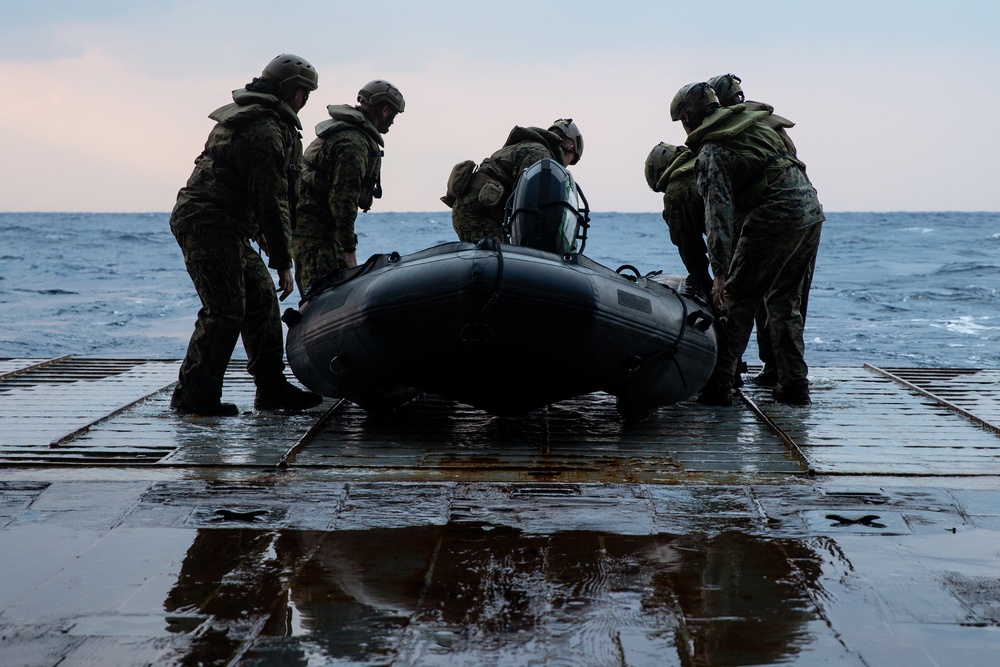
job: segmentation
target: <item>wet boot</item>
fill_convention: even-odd
[[[808,386],[795,386],[786,388],[780,385],[774,388],[772,393],[773,399],[777,402],[795,406],[805,406],[810,405],[811,401],[810,394]]]
[[[181,415],[208,416],[236,416],[240,413],[237,405],[230,403],[219,402],[207,405],[199,405],[185,400],[182,394],[175,388],[171,400],[170,406],[172,410]]]
[[[778,383],[778,376],[776,368],[765,364],[765,365],[761,372],[749,379],[749,382],[757,386],[766,387],[775,387]]]
[[[733,406],[733,397],[731,388],[710,384],[704,387],[697,400],[701,405],[718,406]]]
[[[257,387],[254,403],[254,408],[258,410],[302,410],[317,406],[322,403],[323,399],[319,394],[301,389],[293,385],[283,377],[278,380],[265,383]]]

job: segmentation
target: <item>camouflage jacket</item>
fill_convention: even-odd
[[[294,235],[295,248],[337,246],[338,253],[355,251],[357,246],[355,227],[358,209],[369,210],[374,199],[381,196],[380,171],[383,141],[382,136],[361,110],[349,105],[331,105],[327,107],[331,118],[318,124],[316,128],[317,136],[306,149]]]
[[[801,168],[801,162],[787,153],[784,142],[763,120],[771,113],[767,111],[747,112],[744,104],[715,110],[688,138],[688,145],[697,151],[694,182],[705,203],[705,226],[712,269],[715,274],[728,274],[735,236],[752,228],[755,233],[780,234],[784,231],[822,222],[824,217],[814,189]],[[736,228],[736,221],[745,220],[742,232]]]
[[[512,192],[522,172],[535,163],[544,158],[551,158],[561,163],[561,154],[558,147],[564,140],[557,134],[538,127],[525,127],[515,126],[509,134],[504,146],[483,161],[479,166],[479,170],[502,184],[507,194]]]
[[[296,113],[288,103],[272,95],[239,89],[233,93],[234,103],[219,108],[208,116],[217,123],[210,133],[203,152],[195,161],[195,167],[185,186],[179,192],[171,217],[171,226],[237,231],[249,239],[263,233],[268,243],[270,268],[280,270],[292,267],[289,245],[291,222],[290,200],[294,200],[302,148],[299,130],[301,125]]]
[[[680,147],[673,160],[665,168],[656,185],[656,190],[664,193],[662,216],[668,227],[671,241],[677,248],[682,261],[689,274],[695,278],[703,289],[710,289],[711,279],[708,270],[709,264],[705,239],[705,227],[704,202],[695,185],[694,175],[695,155],[685,147]]]

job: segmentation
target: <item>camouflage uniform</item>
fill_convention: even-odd
[[[316,128],[317,136],[306,149],[292,245],[296,266],[295,278],[300,294],[304,295],[310,285],[329,272],[343,266],[343,252],[356,252],[357,242],[355,223],[358,209],[368,212],[374,199],[381,196],[380,171],[383,141],[382,136],[360,108],[344,105],[329,105],[328,109],[331,119],[319,123]]]
[[[712,281],[709,271],[709,264],[704,236],[704,202],[695,185],[694,176],[695,156],[687,147],[679,147],[677,155],[666,168],[656,184],[656,191],[664,192],[662,216],[668,227],[671,241],[676,247],[687,271],[707,294],[711,293]]]
[[[795,123],[783,117],[773,113],[773,106],[765,103],[753,101],[747,101],[743,103],[749,111],[767,111],[771,113],[763,118],[761,122],[772,128],[778,135],[784,144],[787,154],[797,157],[797,150],[786,129],[794,127]],[[769,374],[774,371],[776,361],[773,350],[773,345],[766,309],[762,307],[755,316],[755,323],[757,334],[758,356],[764,365],[764,370]],[[811,266],[802,287],[802,295],[801,312],[804,325],[806,317],[808,296],[810,290],[813,270]]]
[[[541,128],[516,126],[510,133],[503,147],[481,163],[472,178],[469,188],[458,196],[452,208],[453,227],[461,241],[472,242],[480,238],[503,237],[504,210],[507,199],[512,192],[521,173],[535,163],[544,158],[554,159],[561,164],[559,145],[565,140],[559,134]],[[493,179],[503,187],[503,194],[496,205],[486,207],[479,199],[480,190],[487,179]]]
[[[270,94],[241,89],[233,93],[234,101],[209,115],[216,123],[186,185],[179,191],[169,224],[184,256],[185,263],[202,303],[174,394],[174,404],[197,411],[220,404],[225,370],[241,334],[248,357],[247,367],[258,387],[284,379],[283,342],[275,284],[260,255],[251,248],[249,239],[262,234],[268,243],[270,268],[280,270],[292,267],[288,241],[290,195],[294,195],[294,176],[301,156],[300,123],[291,105]]]
[[[743,104],[716,110],[688,137],[688,145],[697,151],[695,174],[697,188],[704,198],[709,254],[714,274],[726,274],[725,288],[729,319],[719,343],[719,357],[707,390],[720,391],[731,389],[736,369],[749,340],[755,314],[762,303],[768,311],[779,382],[785,390],[808,389],[808,368],[804,359],[803,322],[801,311],[802,285],[816,257],[824,215],[815,191],[797,159],[787,154],[781,138],[761,120],[770,113],[766,111],[748,112]],[[742,218],[742,230],[734,229],[734,222]]]

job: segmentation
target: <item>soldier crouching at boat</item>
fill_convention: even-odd
[[[366,213],[382,194],[380,172],[384,141],[382,135],[388,132],[397,114],[402,113],[406,103],[398,88],[385,80],[374,80],[365,85],[358,93],[358,105],[330,105],[326,108],[331,117],[316,126],[317,136],[305,150],[304,167],[292,244],[295,261],[295,278],[300,294],[305,295],[310,285],[330,272],[340,268],[350,268],[357,265],[356,250],[358,241],[355,229],[358,208]]]
[[[503,147],[477,166],[470,160],[456,165],[449,178],[447,194],[440,199],[452,209],[453,228],[461,241],[473,242],[481,238],[503,238],[504,206],[523,171],[540,160],[547,158],[554,159],[565,167],[579,163],[583,150],[583,136],[572,119],[558,119],[547,130],[536,127],[513,127]]]
[[[302,409],[320,404],[320,395],[297,388],[285,379],[283,337],[274,282],[259,254],[250,246],[250,238],[256,238],[269,259],[269,267],[278,271],[282,300],[294,290],[288,235],[291,224],[289,202],[294,196],[301,149],[299,112],[318,83],[318,75],[310,63],[295,55],[281,54],[266,66],[260,77],[233,93],[234,101],[209,115],[216,123],[186,185],[180,191],[170,219],[171,230],[183,252],[185,264],[202,304],[171,401],[172,409],[184,414],[227,416],[239,414],[236,404],[221,402],[224,374],[241,335],[248,357],[247,368],[257,387],[254,405],[257,409]]]
[[[707,296],[711,295],[713,282],[709,270],[709,262],[704,234],[704,203],[695,185],[694,176],[695,155],[684,145],[676,146],[661,142],[651,150],[645,164],[645,175],[647,183],[652,190],[663,193],[663,209],[662,216],[668,227],[670,239],[677,249],[690,278]]]

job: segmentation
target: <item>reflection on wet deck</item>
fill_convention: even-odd
[[[803,410],[774,404],[766,390],[746,387],[743,401],[729,411],[688,403],[661,409],[654,419],[631,427],[619,422],[608,397],[592,395],[516,419],[498,419],[450,402],[427,398],[396,414],[376,416],[331,401],[304,414],[278,415],[252,412],[252,385],[235,366],[225,392],[245,410],[233,419],[178,418],[166,409],[178,362],[68,359],[0,361],[0,665],[542,665],[994,665],[1000,645],[1000,439],[997,371],[814,368],[814,405]]]

